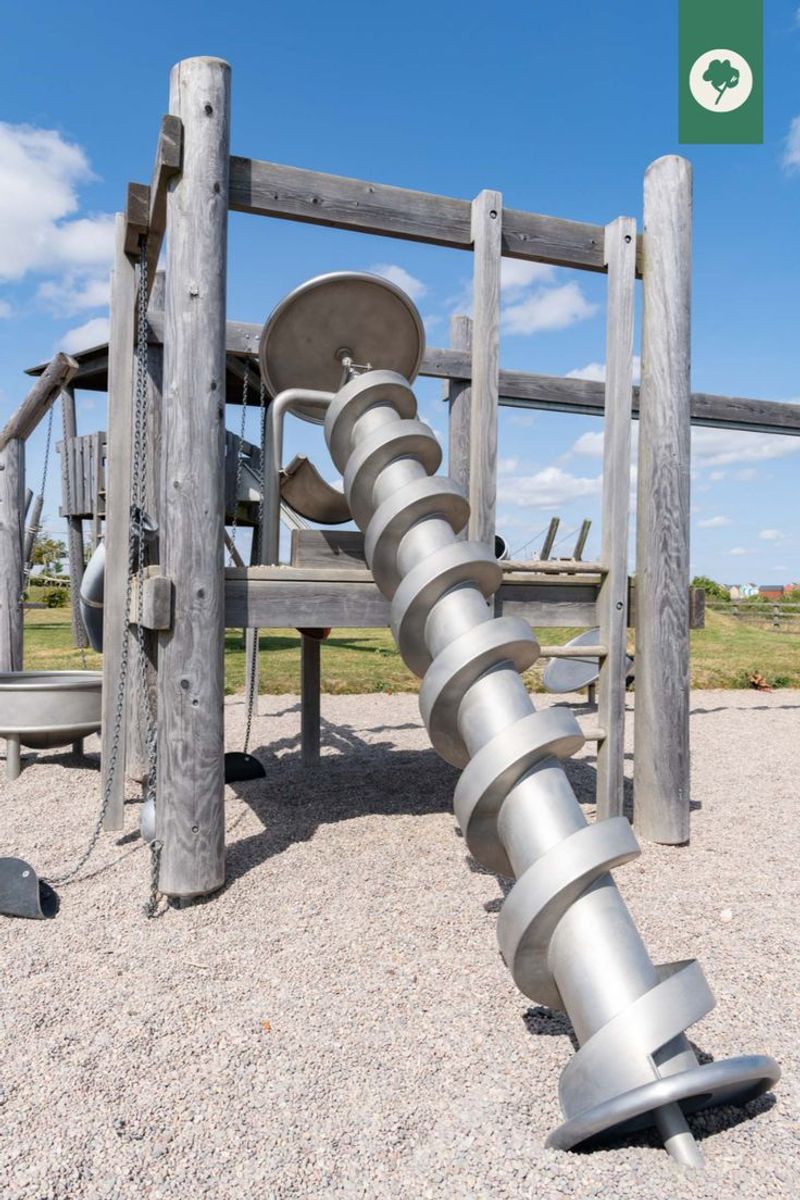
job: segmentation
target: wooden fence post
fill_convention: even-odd
[[[597,749],[597,819],[622,815],[624,798],[624,750],[630,476],[633,381],[633,335],[635,294],[636,224],[633,219],[620,217],[605,228],[605,256],[608,269],[606,370],[603,465],[601,560],[604,570],[597,603],[600,642],[608,651],[601,660],[597,687],[598,701],[598,726],[606,732]]]
[[[104,604],[103,621],[103,669],[101,783],[104,797],[109,788],[104,827],[107,831],[124,829],[125,767],[127,732],[127,712],[124,704],[118,732],[116,728],[117,699],[124,639],[132,637],[125,605],[129,564],[128,560],[131,490],[134,327],[136,300],[136,272],[134,264],[125,252],[126,224],[124,214],[116,216],[114,266],[112,274],[110,314],[107,443]],[[113,745],[117,744],[116,765],[111,778]]]
[[[643,298],[637,518],[637,616],[635,721],[635,827],[644,839],[670,844],[682,844],[689,840],[689,597],[690,396],[691,166],[684,158],[670,156],[659,159],[647,169],[644,186]]]
[[[182,169],[171,181],[167,204],[167,253],[164,324],[164,386],[161,447],[161,565],[173,588],[173,628],[159,634],[158,708],[159,738],[157,837],[161,843],[160,888],[167,895],[188,897],[213,891],[224,883],[224,501],[225,321],[229,162],[230,66],[216,58],[199,57],[181,61],[171,70],[169,111],[181,119],[184,133]]]
[[[23,611],[21,599],[23,580],[23,552],[25,485],[24,480],[25,446],[22,438],[11,438],[0,451],[0,672],[21,671],[23,664]]]
[[[71,598],[73,643],[76,647],[87,648],[88,640],[80,611],[80,589],[84,572],[84,544],[82,519],[68,512],[66,517],[67,525],[67,540]],[[70,385],[63,389],[61,394],[64,442],[61,456],[62,494],[66,506],[68,499],[72,502],[71,506],[74,510],[75,493],[70,474],[69,442],[77,436],[76,409],[74,387]]]
[[[451,379],[445,383],[445,395],[448,402],[449,427],[448,444],[448,473],[451,479],[462,487],[468,497],[470,490],[470,454],[471,380]],[[472,320],[466,315],[453,315],[450,321],[450,344],[453,349],[461,350],[469,354],[472,348]],[[462,540],[467,538],[467,528],[459,536]]]
[[[471,223],[474,266],[472,370],[470,417],[469,467],[469,538],[494,546],[497,472],[497,416],[499,389],[499,343],[502,228],[502,194],[485,189],[473,200]]]

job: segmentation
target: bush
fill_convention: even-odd
[[[46,606],[52,609],[64,607],[68,604],[69,594],[67,589],[55,588],[47,589],[42,592],[42,599]]]
[[[730,593],[727,588],[706,576],[695,576],[692,582],[692,587],[701,588],[705,591],[707,599],[715,599],[730,602]]]

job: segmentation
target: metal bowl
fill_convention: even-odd
[[[12,736],[31,749],[48,749],[69,744],[98,731],[101,723],[101,705],[102,673],[77,671],[23,671],[0,674],[0,737]]]

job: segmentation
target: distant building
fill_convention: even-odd
[[[784,585],[761,585],[758,589],[758,594],[767,600],[776,601],[780,601],[783,597],[785,590]]]
[[[750,598],[758,596],[760,592],[759,587],[752,583],[744,583],[746,584],[733,585],[729,588],[731,600],[738,600]]]

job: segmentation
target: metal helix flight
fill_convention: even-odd
[[[347,382],[326,412],[325,435],[356,523],[365,533],[366,558],[378,587],[391,601],[391,628],[405,664],[423,679],[419,703],[433,746],[447,762],[464,769],[455,792],[454,808],[469,851],[486,868],[517,880],[502,909],[497,927],[501,952],[519,989],[532,1001],[568,1012],[581,1047],[562,1073],[559,1092],[565,1121],[547,1140],[550,1146],[566,1149],[612,1127],[630,1130],[655,1122],[674,1156],[688,1163],[702,1161],[682,1111],[750,1098],[771,1085],[777,1069],[770,1059],[751,1057],[700,1067],[684,1031],[711,1010],[715,1001],[696,961],[654,966],[609,871],[640,854],[632,828],[624,817],[588,824],[559,760],[576,753],[584,741],[572,712],[558,707],[537,713],[519,674],[533,664],[540,649],[528,624],[513,615],[496,618],[487,602],[501,582],[501,569],[490,546],[458,539],[469,518],[468,504],[456,483],[436,475],[442,451],[432,430],[418,419],[415,396],[406,380],[391,371],[371,370]]]
[[[419,370],[425,342],[421,319],[411,300],[394,283],[366,274],[339,272],[305,282],[278,305],[264,328],[260,346],[261,372],[273,396],[285,389],[333,389],[308,393],[317,407],[299,415],[324,422],[325,439],[355,522],[364,533],[366,558],[376,584],[390,602],[390,625],[403,660],[422,680],[419,705],[433,745],[446,761],[462,769],[453,804],[468,850],[483,867],[515,880],[497,922],[500,950],[520,991],[534,1002],[567,1012],[580,1047],[561,1075],[559,1096],[565,1120],[547,1139],[552,1148],[569,1149],[605,1133],[621,1134],[655,1124],[671,1156],[687,1165],[704,1161],[684,1115],[712,1105],[745,1103],[770,1087],[781,1075],[773,1058],[752,1055],[701,1065],[684,1032],[713,1008],[714,998],[695,960],[655,966],[609,871],[640,854],[634,833],[624,817],[588,824],[561,763],[584,745],[581,729],[568,708],[536,711],[520,675],[539,657],[539,645],[525,620],[495,615],[491,600],[503,577],[493,547],[462,538],[470,508],[458,484],[436,474],[443,458],[439,441],[419,416],[410,382]]]

